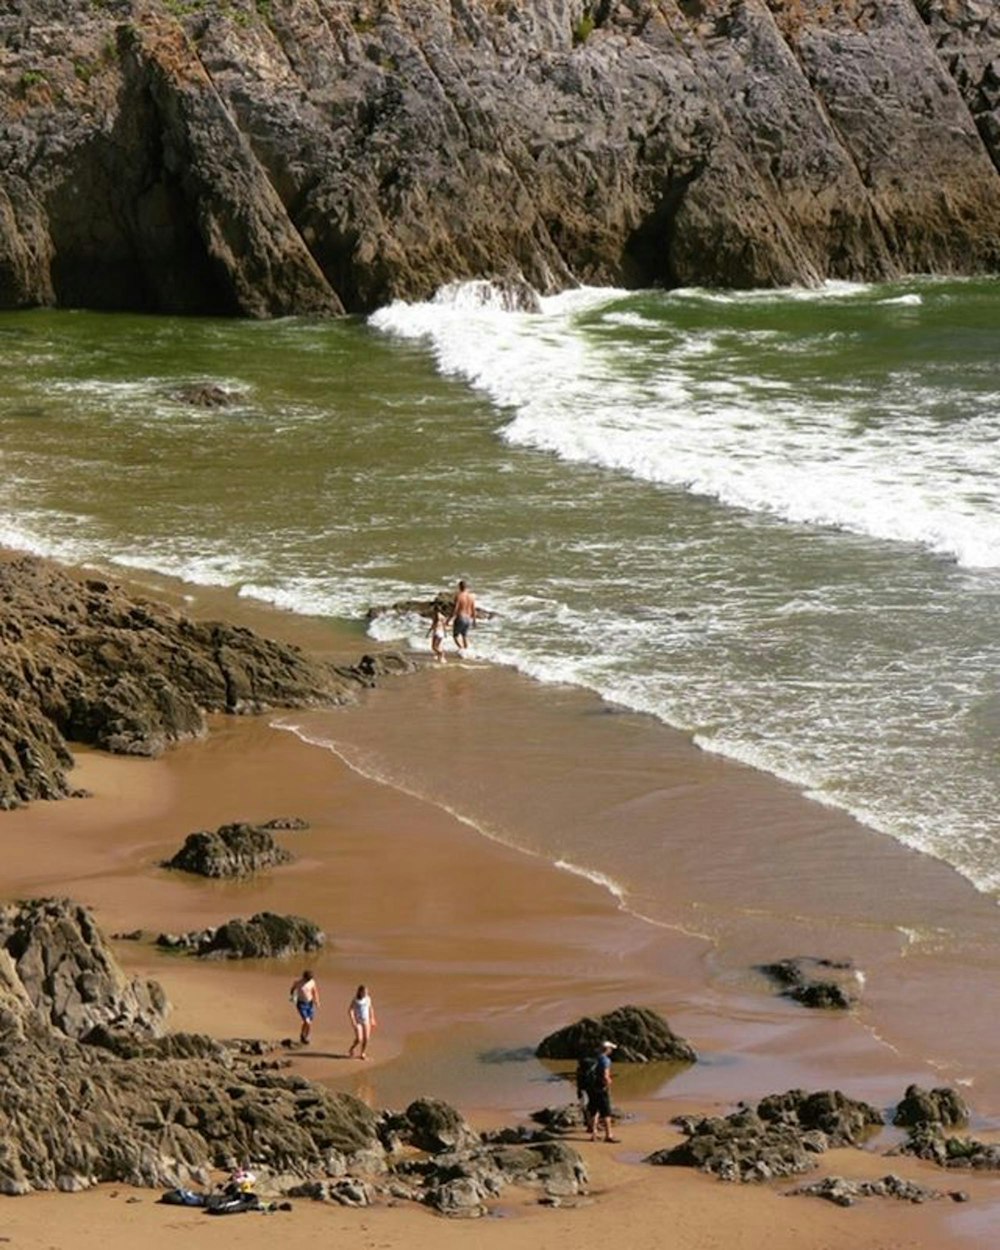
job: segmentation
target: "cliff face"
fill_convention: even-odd
[[[1000,10],[989,0],[275,0],[0,0],[0,307],[46,304],[251,315],[364,311],[397,297],[420,298],[454,278],[520,275],[544,292],[576,283],[768,285],[836,277],[878,280],[907,272],[978,273],[1000,270]]]

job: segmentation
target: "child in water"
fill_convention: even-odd
[[[439,601],[435,601],[431,626],[428,632],[431,639],[432,652],[438,662],[447,662],[442,649],[445,637],[447,617]]]

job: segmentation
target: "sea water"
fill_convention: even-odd
[[[46,312],[0,314],[0,542],[73,562],[177,576],[195,584],[224,586],[291,611],[361,621],[368,609],[470,581],[493,617],[475,632],[475,653],[552,687],[580,686],[688,732],[701,747],[782,777],[880,831],[949,863],[985,892],[1000,890],[997,765],[1000,711],[1000,284],[915,280],[888,286],[829,285],[812,291],[745,292],[576,290],[541,302],[540,312],[507,311],[486,283],[452,287],[427,304],[390,306],[365,320],[249,322]],[[426,621],[389,611],[369,626],[376,639],[426,649]],[[225,407],[192,405],[186,392],[210,384],[228,393]]]

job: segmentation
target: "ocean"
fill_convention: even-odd
[[[1000,283],[917,279],[890,285],[755,292],[577,290],[543,301],[539,313],[509,311],[488,283],[459,284],[425,304],[388,306],[367,320],[251,322],[41,311],[0,314],[0,543],[84,565],[222,587],[296,613],[359,623],[370,609],[451,587],[464,576],[492,616],[474,632],[475,659],[514,668],[558,702],[581,690],[684,731],[703,750],[779,777],[877,831],[947,863],[990,896],[1000,890],[997,763],[1000,727]],[[643,876],[642,862],[616,863],[613,837],[600,864],[568,833],[558,846],[527,846],[623,890]],[[428,652],[425,621],[393,610],[365,626],[376,639]],[[220,408],[191,405],[184,390],[220,386],[231,400]],[[460,788],[447,805],[481,825],[473,799],[465,811]]]

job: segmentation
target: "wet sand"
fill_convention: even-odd
[[[356,708],[325,714],[213,720],[211,736],[152,762],[81,752],[75,780],[94,796],[5,814],[5,896],[64,893],[92,906],[106,933],[143,930],[144,940],[115,942],[123,964],[162,982],[174,1007],[172,1027],[280,1040],[296,1030],[286,991],[300,964],[200,963],[156,950],[153,938],[265,909],[306,915],[326,929],[329,945],[310,961],[324,994],[312,1049],[293,1052],[298,1069],[379,1106],[401,1106],[422,1093],[445,1097],[485,1123],[509,1122],[569,1095],[565,1082],[529,1054],[544,1033],[582,1015],[637,1001],[662,1011],[705,1060],[689,1069],[619,1067],[616,1098],[629,1115],[618,1148],[582,1145],[595,1173],[596,1203],[582,1211],[541,1211],[512,1199],[501,1218],[475,1225],[476,1242],[560,1246],[585,1234],[659,1247],[667,1220],[676,1246],[974,1246],[1000,1198],[1000,1185],[855,1151],[824,1159],[822,1169],[854,1176],[900,1171],[933,1186],[974,1190],[973,1204],[904,1210],[873,1202],[851,1211],[640,1165],[642,1154],[676,1138],[668,1119],[682,1110],[714,1110],[792,1086],[830,1087],[888,1106],[912,1079],[926,1085],[960,1074],[976,1082],[968,1096],[986,1120],[1000,1110],[985,1043],[997,960],[989,927],[996,909],[946,868],[874,835],[773,780],[704,755],[653,721],[614,715],[578,691],[544,692],[513,674],[457,665],[393,682]],[[156,1247],[209,1237],[202,1217],[127,1201],[105,1187],[91,1195],[31,1197],[4,1208],[0,1230],[21,1245],[88,1245],[71,1231],[83,1222],[107,1245],[142,1235]],[[304,816],[311,828],[279,835],[297,861],[250,883],[193,880],[158,867],[191,830],[278,816]],[[290,1246],[330,1231],[382,1246],[446,1244],[471,1232],[415,1210],[332,1212],[297,1203],[295,1213],[240,1221],[241,1245],[274,1238],[274,1219]],[[846,1017],[816,1014],[776,998],[750,966],[758,959],[798,954],[852,954],[869,974],[862,1009]],[[192,599],[197,613],[227,616],[316,649],[358,655],[364,639],[217,595],[156,585]],[[607,838],[631,829],[638,845],[623,890],[553,866],[562,844],[596,876],[603,870],[587,822]],[[347,1003],[358,981],[370,984],[380,1019],[369,1063],[347,1059]],[[662,874],[638,844],[659,827],[669,828]],[[308,744],[271,723],[291,724],[339,750]]]

